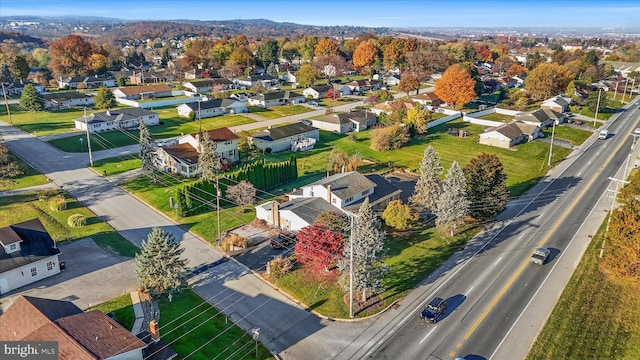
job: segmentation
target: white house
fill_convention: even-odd
[[[190,103],[182,104],[177,107],[178,114],[179,116],[189,118],[193,112],[195,119],[201,118],[199,119],[229,114],[248,113],[247,105],[240,101],[233,99],[212,99],[196,103]]]
[[[516,121],[489,129],[485,132],[480,134],[478,143],[507,149],[519,144],[528,142],[540,136],[540,127],[519,121]]]
[[[184,135],[183,137],[179,138],[177,144],[161,147],[156,150],[156,166],[164,171],[173,172],[188,177],[192,177],[199,174],[198,161],[200,154],[200,133]],[[226,127],[207,131],[210,138],[214,143],[216,156],[220,159],[218,171],[226,171],[234,163],[239,162],[238,140],[240,138]]]
[[[572,102],[572,99],[570,97],[560,95],[547,99],[539,106],[543,109],[550,109],[561,113],[565,112],[569,110],[569,106]]]
[[[256,217],[265,221],[272,226],[288,230],[296,231],[315,222],[319,214],[329,211],[343,211],[356,212],[367,197],[374,211],[382,212],[390,202],[399,199],[401,190],[397,188],[389,181],[377,174],[364,175],[355,171],[333,175],[304,186],[294,192],[287,194],[289,201],[281,204],[272,201],[256,206]]]
[[[340,134],[344,134],[350,132],[358,132],[366,130],[377,122],[377,117],[375,113],[365,110],[351,110],[353,111],[342,113],[334,113],[311,119],[311,125],[322,130],[330,131]]]
[[[149,126],[159,125],[159,116],[155,112],[140,108],[118,108],[120,109],[108,110],[103,112],[93,113],[87,116],[74,119],[75,127],[81,130],[86,130],[88,128],[90,133],[109,131],[120,129],[128,129],[137,128],[142,120]]]
[[[542,108],[535,111],[531,113],[520,113],[515,115],[515,120],[524,122],[525,123],[538,126],[541,128],[552,126],[554,122],[558,125],[563,122],[564,122],[565,118],[563,114],[551,109],[546,108]]]
[[[327,85],[315,85],[317,86],[312,86],[303,90],[303,95],[307,98],[319,99],[324,98],[326,93],[331,89],[331,86]]]
[[[0,228],[0,295],[4,294],[21,287],[60,273],[59,249],[38,218]]]
[[[372,90],[379,90],[381,87],[381,81],[376,80],[361,79],[363,80],[356,80],[349,82],[345,84],[350,88],[352,92],[359,93]]]
[[[249,98],[248,101],[249,105],[257,106],[266,108],[274,106],[303,103],[305,99],[303,95],[294,92],[288,91],[277,91],[275,92],[266,93],[262,94],[258,94]]]
[[[45,101],[44,105],[45,109],[49,110],[60,109],[64,109],[76,106],[91,106],[94,104],[95,100],[93,96],[86,94],[80,93],[76,91],[71,91],[67,92],[60,92],[44,94],[42,95]]]
[[[234,85],[232,81],[228,79],[224,78],[211,78],[197,81],[184,82],[182,85],[186,90],[196,93],[205,93],[213,91],[224,90],[232,89]]]
[[[113,90],[114,96],[117,98],[124,98],[128,100],[151,99],[161,97],[172,97],[172,88],[165,84],[154,84],[152,85],[133,86],[127,87],[119,87]]]
[[[253,133],[247,139],[250,144],[263,151],[272,153],[289,150],[299,142],[308,142],[311,138],[314,143],[319,140],[319,129],[302,123],[292,123],[283,126],[275,127],[269,126],[267,129]]]
[[[33,85],[37,92],[41,94],[45,92],[45,87],[37,83],[25,82],[22,81],[18,82],[4,82],[4,93],[2,87],[0,87],[0,96],[3,96],[5,91],[7,95],[21,95],[25,85],[29,84]]]

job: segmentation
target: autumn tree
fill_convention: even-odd
[[[31,54],[34,59],[37,63],[37,67],[44,68],[48,66],[51,58],[50,56],[49,49],[43,48],[37,48],[33,50]]]
[[[234,49],[232,53],[230,54],[229,59],[225,65],[232,63],[239,65],[242,67],[247,67],[255,65],[255,60],[253,55],[247,48],[243,46],[244,47],[239,47]]]
[[[85,41],[79,35],[68,35],[60,39],[52,42],[50,48],[51,59],[49,65],[54,73],[62,74],[66,74],[70,76],[75,76],[86,75],[89,73],[87,64],[89,59],[93,53],[93,45]]]
[[[428,123],[431,119],[431,112],[421,106],[414,106],[412,109],[408,110],[406,116],[405,125],[409,128],[409,132],[411,136],[415,136],[417,134],[426,134],[428,130]]]
[[[329,230],[340,233],[345,233],[348,229],[349,224],[350,220],[347,214],[341,211],[326,211],[319,214],[316,220],[315,224],[323,227]]]
[[[436,225],[444,232],[454,236],[457,230],[464,220],[468,213],[470,204],[467,198],[466,181],[463,171],[455,160],[454,161],[448,171],[443,185],[443,189],[438,200],[435,213],[436,217]]]
[[[392,200],[387,206],[382,214],[382,219],[385,221],[386,225],[394,228],[398,230],[403,231],[409,228],[412,223],[418,218],[417,214],[411,210],[411,208],[400,200]]]
[[[483,153],[471,159],[464,169],[467,187],[467,199],[472,204],[469,214],[475,218],[481,220],[485,220],[490,219],[504,210],[509,198],[509,191],[506,184],[507,176],[504,171],[504,166],[496,154]]]
[[[29,65],[27,59],[22,55],[16,54],[12,52],[0,51],[0,69],[3,71],[0,74],[0,80],[5,81],[21,81],[27,78],[29,74]]]
[[[343,251],[343,239],[341,234],[318,225],[311,225],[301,229],[296,236],[297,241],[294,247],[294,251],[297,261],[304,265],[309,266],[313,271],[323,270],[327,270],[336,263],[341,256]]]
[[[371,66],[376,61],[379,59],[378,50],[374,45],[369,42],[363,42],[354,50],[353,57],[353,64],[356,69],[360,69]]]
[[[522,76],[526,74],[527,73],[527,69],[523,66],[518,63],[514,63],[514,64],[510,66],[504,74],[506,76]]]
[[[412,51],[415,51],[417,47],[415,41],[412,39],[397,38],[393,38],[389,43],[384,46],[383,51],[383,64],[387,70],[398,68],[402,67],[406,65],[406,54]]]
[[[566,88],[569,82],[573,80],[573,75],[567,66],[553,63],[542,63],[531,70],[525,80],[525,88],[530,97],[534,100],[541,100],[562,93]]]
[[[296,74],[297,81],[302,87],[306,88],[312,86],[318,79],[320,74],[318,72],[311,64],[305,63],[300,68]]]
[[[314,52],[315,58],[322,57],[326,57],[339,56],[340,52],[338,44],[332,40],[327,38],[321,38],[318,42],[315,48]]]
[[[460,67],[458,64],[454,64],[447,69],[442,76],[436,83],[434,93],[445,102],[459,108],[472,100],[476,97],[475,87],[476,83],[468,72]]]
[[[410,204],[417,207],[421,210],[431,214],[435,213],[440,196],[442,192],[442,181],[440,177],[443,171],[440,159],[436,151],[430,144],[425,150],[420,165],[420,176],[417,181],[413,193],[409,199]]]
[[[142,248],[140,252],[135,254],[136,262],[136,273],[138,277],[142,288],[155,297],[165,294],[169,295],[179,290],[181,283],[185,278],[188,271],[186,259],[180,258],[185,249],[180,247],[180,243],[176,241],[173,235],[158,227],[154,227],[147,237],[147,240],[142,242]]]
[[[44,107],[44,101],[41,95],[40,95],[32,84],[26,84],[23,89],[20,99],[20,106],[24,109],[30,111],[41,111]]]
[[[369,293],[379,293],[385,290],[382,281],[389,268],[382,261],[386,251],[384,244],[386,233],[381,230],[381,223],[379,217],[372,211],[368,196],[361,205],[353,221],[354,228],[345,246],[345,256],[341,258],[338,263],[338,267],[341,272],[340,282],[347,290],[349,283],[350,255],[352,250],[353,256],[353,284],[355,289],[362,292],[362,302],[366,301]]]
[[[204,180],[210,181],[215,179],[215,174],[220,168],[220,160],[216,150],[216,144],[210,137],[209,133],[207,131],[200,133],[198,162],[197,166],[200,173],[200,177]]]
[[[113,93],[110,89],[103,85],[99,88],[95,97],[94,104],[95,109],[108,109],[112,108],[116,106],[116,102],[115,97]]]
[[[286,42],[281,48],[281,57],[285,59],[290,63],[293,63],[293,60],[300,57],[300,54],[297,47],[297,44],[293,42]]]
[[[13,178],[17,176],[22,174],[23,172],[19,165],[15,160],[11,158],[8,148],[3,144],[3,139],[0,133],[0,184],[4,181],[9,181]]]
[[[400,123],[383,128],[373,130],[371,137],[371,148],[378,151],[396,150],[402,148],[410,139],[410,135],[406,126],[401,126]]]
[[[476,55],[479,61],[489,62],[493,61],[493,53],[489,48],[487,44],[482,44],[476,47]]]
[[[89,58],[87,62],[88,67],[91,72],[99,74],[103,74],[107,72],[109,65],[109,61],[105,55],[99,54],[92,54]]]
[[[257,189],[251,183],[245,180],[242,180],[235,185],[231,186],[227,188],[225,196],[233,202],[233,203],[241,206],[242,213],[244,213],[246,206],[253,205],[255,201]]]
[[[565,94],[570,97],[575,101],[579,100],[578,99],[578,97],[576,94],[576,88],[575,81],[572,80],[567,86],[567,87],[565,90]]]
[[[408,98],[409,94],[415,92],[417,93],[420,87],[420,81],[417,75],[408,71],[402,73],[400,81],[398,85],[398,91],[407,93],[406,94]]]

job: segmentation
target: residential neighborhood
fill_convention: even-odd
[[[640,38],[632,27],[572,30],[527,26],[507,32],[508,25],[475,27],[453,17],[443,28],[388,26],[379,16],[410,18],[393,10],[354,9],[350,3],[334,11],[336,20],[350,14],[349,25],[312,25],[251,19],[223,20],[230,4],[165,4],[168,14],[155,17],[156,10],[134,2],[121,11],[144,11],[151,20],[123,19],[102,2],[84,4],[85,14],[47,18],[55,10],[23,5],[31,17],[17,16],[15,4],[1,5],[0,66],[0,203],[0,341],[26,347],[54,344],[59,359],[323,359],[444,358],[459,359],[558,358],[633,358],[638,330],[629,320],[640,303],[636,298],[637,190],[640,183]],[[318,12],[317,4],[270,4],[287,18],[301,11]],[[265,19],[276,15],[263,3],[234,4]],[[540,10],[525,4],[511,4],[520,17]],[[410,12],[426,13],[434,8],[416,3]],[[605,316],[612,331],[602,331],[602,322],[588,320]],[[508,18],[504,8],[495,8],[496,19]],[[630,9],[619,4],[618,22]],[[583,16],[573,3],[571,17]],[[479,9],[467,18],[484,19]],[[175,21],[187,8],[194,13]],[[464,2],[463,15],[475,4]],[[99,10],[112,17],[93,16]]]

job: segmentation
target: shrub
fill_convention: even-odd
[[[81,227],[86,225],[87,223],[87,219],[84,215],[80,214],[73,214],[68,217],[67,222],[69,226],[74,227]]]
[[[277,279],[285,275],[292,269],[293,265],[292,261],[288,258],[284,258],[279,255],[272,260],[267,263],[267,273],[271,275]]]
[[[65,210],[67,207],[66,199],[61,195],[57,195],[49,200],[49,206],[51,210],[57,212]]]
[[[394,150],[399,149],[405,145],[410,139],[409,133],[406,127],[407,126],[395,125],[384,128],[373,130],[372,135],[371,147],[375,150],[380,151]]]
[[[230,236],[225,238],[221,243],[221,247],[222,247],[224,251],[229,251],[236,247],[245,248],[247,247],[248,243],[248,239],[239,235],[235,234],[231,234]]]
[[[358,142],[358,138],[356,134],[354,133],[350,133],[348,136],[349,140],[354,143],[357,143]]]

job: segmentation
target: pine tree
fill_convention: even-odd
[[[154,227],[148,236],[147,240],[142,242],[142,248],[141,252],[135,255],[137,265],[136,272],[140,282],[141,286],[153,296],[158,296],[164,294],[170,294],[179,290],[180,283],[185,277],[188,270],[187,265],[187,260],[180,257],[184,250],[171,234],[158,227]]]
[[[95,97],[95,103],[94,107],[97,109],[109,109],[115,107],[116,101],[112,91],[103,85],[99,88]]]
[[[381,222],[370,206],[368,198],[366,197],[353,221],[354,229],[350,238],[345,245],[343,258],[339,262],[338,266],[341,272],[341,283],[348,288],[349,280],[350,255],[351,247],[353,248],[353,280],[354,288],[362,292],[362,302],[366,301],[368,292],[377,293],[384,291],[382,284],[383,279],[389,268],[381,261],[386,252],[384,245],[386,234],[381,228]]]
[[[24,88],[20,100],[20,106],[25,109],[31,111],[41,111],[44,107],[44,102],[41,96],[32,84],[28,84],[24,86]]]
[[[142,164],[142,169],[145,175],[153,177],[154,184],[157,180],[154,170],[155,144],[154,139],[147,125],[144,121],[139,121],[139,139],[140,151],[139,153]]]
[[[424,152],[423,158],[420,164],[420,177],[417,181],[413,194],[409,199],[411,205],[416,206],[425,210],[431,214],[435,213],[438,200],[442,191],[442,181],[439,176],[443,173],[443,168],[440,163],[440,159],[433,146],[428,146]]]
[[[220,170],[220,160],[216,152],[216,143],[210,139],[209,132],[203,132],[200,136],[200,151],[198,159],[198,169],[199,169],[201,178],[205,180],[211,180],[215,178],[215,173]]]
[[[482,153],[467,164],[464,169],[467,183],[467,197],[470,202],[476,205],[470,213],[474,218],[482,220],[488,219],[503,211],[508,201],[509,195],[509,191],[506,182],[507,177],[504,171],[504,167],[497,155],[494,154]]]
[[[464,174],[457,161],[453,161],[443,184],[443,190],[438,200],[436,208],[436,225],[446,230],[450,230],[450,235],[454,236],[458,227],[462,222],[469,210],[469,202],[466,193],[466,181]]]

